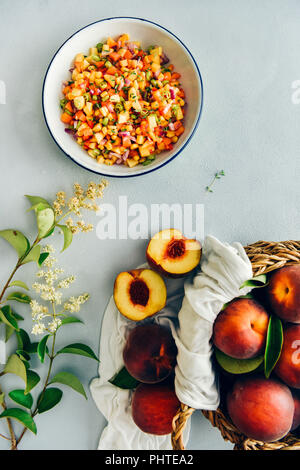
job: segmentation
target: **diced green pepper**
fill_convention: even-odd
[[[60,106],[63,110],[68,101],[65,97],[64,99],[61,99],[60,102]]]

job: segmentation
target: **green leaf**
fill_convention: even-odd
[[[18,356],[17,354],[12,354],[9,358],[5,366],[4,371],[6,373],[11,373],[16,375],[20,377],[25,383],[25,385],[27,381],[27,377],[26,368],[23,362]]]
[[[10,306],[6,306],[8,305],[4,306],[0,309],[0,320],[7,325],[15,329],[15,330],[19,330],[18,324],[15,318],[12,314]]]
[[[35,196],[25,195],[28,199],[30,202],[32,206],[34,206],[41,203],[45,205],[47,207],[51,207],[51,204],[45,199],[39,196]]]
[[[55,229],[55,226],[53,226],[53,228],[43,237],[44,239],[49,237],[50,236],[51,236]]]
[[[58,351],[57,354],[60,354],[67,353],[80,355],[94,359],[97,361],[99,361],[95,354],[94,353],[89,346],[79,343],[75,343],[67,346]]]
[[[72,241],[73,237],[73,235],[70,229],[65,225],[56,225],[62,230],[64,237],[64,242],[63,249],[60,251],[62,252],[66,249],[68,248]]]
[[[266,286],[268,282],[267,281],[267,276],[266,274],[262,274],[244,282],[240,287],[240,289],[241,289],[247,286],[248,287],[258,288]]]
[[[55,217],[53,209],[49,207],[46,208],[41,210],[37,210],[36,212],[38,231],[39,238],[44,238],[52,229],[55,222]]]
[[[82,320],[76,317],[72,316],[69,316],[61,319],[62,323],[61,323],[62,325],[66,324],[75,323],[85,323]]]
[[[264,359],[263,355],[250,359],[236,359],[226,355],[221,351],[215,347],[215,356],[217,361],[222,368],[226,371],[232,374],[244,374],[253,371],[259,367],[263,363]]]
[[[29,336],[25,330],[21,329],[17,332],[18,345],[18,349],[20,349],[30,352],[29,349],[30,344],[31,344]]]
[[[25,282],[17,280],[16,280],[12,282],[11,282],[8,287],[12,287],[15,286],[20,287],[26,290],[29,290],[29,288]]]
[[[8,394],[11,399],[20,405],[24,406],[26,408],[31,409],[31,408],[33,404],[33,398],[31,394],[30,393],[26,395],[24,394],[24,390],[22,389],[17,389],[12,391]]]
[[[35,372],[29,369],[26,371],[27,375],[27,384],[24,393],[26,394],[28,393],[39,383],[40,379],[39,375]]]
[[[34,262],[38,263],[40,257],[40,253],[41,247],[37,245],[36,246],[32,248],[22,262],[22,265],[30,262]]]
[[[264,369],[265,375],[268,379],[279,358],[281,353],[283,342],[283,332],[282,323],[279,317],[271,315],[268,326],[266,344],[265,352]]]
[[[26,351],[30,354],[38,353],[37,352],[37,348],[39,343],[37,342],[32,342],[34,343],[30,343],[26,348]],[[47,347],[46,350],[47,352]]]
[[[5,342],[7,342],[12,335],[16,330],[10,326],[9,325],[5,325]]]
[[[38,413],[42,413],[48,411],[59,403],[62,397],[63,393],[60,389],[56,388],[47,388],[44,393],[38,405]]]
[[[0,418],[12,418],[17,420],[21,422],[24,426],[35,434],[37,433],[37,430],[36,425],[33,419],[29,413],[24,410],[17,408],[10,408],[5,410],[0,414]]]
[[[60,383],[68,386],[82,395],[87,399],[87,397],[83,386],[77,377],[71,373],[67,372],[60,372],[54,376],[51,380],[50,384],[56,383]]]
[[[41,362],[42,364],[44,361],[46,351],[46,347],[47,341],[50,335],[49,334],[45,336],[44,336],[38,344],[37,348],[37,352]]]
[[[135,389],[140,382],[131,376],[125,367],[123,367],[116,375],[109,380],[110,383],[122,389]]]
[[[23,317],[17,313],[12,309],[11,308],[11,313],[14,318],[18,321],[23,321],[24,319],[24,317]]]
[[[21,360],[26,361],[30,361],[30,356],[26,351],[17,349],[16,352],[16,353],[20,358]]]
[[[28,295],[21,292],[16,292],[18,291],[14,292],[13,292],[8,295],[7,300],[13,300],[21,303],[25,303],[29,304],[31,302],[31,298]]]
[[[44,252],[40,254],[38,261],[38,265],[41,267],[44,262],[48,257],[50,253],[46,252]]]
[[[20,231],[16,230],[8,229],[9,230],[4,230],[0,231],[0,237],[4,238],[17,252],[18,253],[18,257],[20,258],[25,255],[29,248],[30,248],[30,244],[28,240]]]

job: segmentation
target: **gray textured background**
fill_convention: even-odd
[[[191,50],[200,67],[204,83],[204,109],[198,131],[182,155],[157,172],[134,179],[111,179],[104,201],[117,204],[119,195],[128,195],[128,203],[205,203],[205,232],[229,242],[237,240],[245,244],[261,239],[280,240],[299,237],[300,228],[297,206],[299,195],[300,105],[291,103],[292,82],[300,78],[299,30],[300,5],[298,0],[174,0],[128,1],[74,0],[0,0],[0,32],[1,50],[0,77],[7,85],[7,105],[0,105],[0,156],[1,160],[0,211],[1,228],[15,227],[33,236],[33,214],[25,215],[27,204],[23,195],[30,193],[52,198],[58,189],[69,189],[76,180],[83,184],[96,177],[71,162],[57,147],[51,138],[44,123],[41,108],[42,81],[49,61],[62,42],[79,28],[98,19],[113,16],[139,16],[158,22],[178,35]],[[145,241],[99,241],[94,233],[76,238],[71,248],[59,258],[67,270],[78,275],[77,291],[89,291],[93,297],[82,313],[86,320],[86,327],[76,325],[65,329],[58,344],[84,340],[97,351],[102,314],[111,293],[114,277],[121,270],[134,267],[144,261]],[[95,449],[105,421],[90,398],[87,402],[69,389],[62,402],[53,410],[37,418],[38,437],[27,432],[20,449]],[[195,413],[192,420],[192,436],[188,448],[199,449],[215,449],[230,448],[200,414]],[[96,363],[75,356],[57,359],[56,369],[77,370],[85,386],[97,373]],[[1,241],[0,277],[6,279],[15,260],[14,253]],[[226,177],[216,184],[214,194],[206,194],[205,189],[215,171],[225,169]],[[33,279],[34,266],[28,265],[17,278]],[[8,382],[20,387],[22,382],[9,377]],[[26,314],[27,306],[18,309]],[[6,447],[5,441],[0,442],[1,449]]]

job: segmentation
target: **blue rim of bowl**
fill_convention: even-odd
[[[121,16],[117,17],[111,17],[98,20],[79,29],[68,38],[64,42],[55,53],[48,66],[44,77],[42,91],[42,109],[45,122],[50,134],[55,142],[62,152],[80,167],[95,174],[98,174],[102,176],[117,178],[128,178],[142,176],[148,174],[161,168],[169,163],[177,157],[186,147],[192,138],[198,127],[203,107],[203,80],[199,68],[195,59],[190,51],[187,47],[176,35],[166,28],[155,22],[142,18],[126,16]],[[171,158],[157,166],[144,172],[130,175],[110,175],[93,170],[76,161],[73,157],[64,150],[57,141],[54,136],[47,121],[44,104],[44,90],[47,77],[50,68],[55,58],[64,45],[74,36],[81,31],[95,24],[116,19],[130,19],[152,24],[162,29],[175,38],[184,48],[188,53],[191,58],[196,69],[199,77],[201,93],[201,102],[197,120],[191,133],[187,140],[184,144]]]

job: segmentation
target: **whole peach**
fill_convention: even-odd
[[[288,266],[275,271],[271,276],[267,290],[271,306],[275,313],[282,319],[288,322],[300,323],[300,304],[299,300],[300,296],[300,264],[296,265]]]
[[[232,301],[224,310],[219,313],[214,324],[213,333],[213,341],[216,347],[226,354],[234,358],[241,359],[245,359],[252,358],[258,355],[263,351],[265,343],[269,319],[269,315],[259,303],[252,299],[243,298]]]
[[[123,353],[124,363],[129,373],[135,378],[141,382],[148,383],[156,383],[165,379],[173,370],[176,364],[177,347],[170,331],[167,327],[155,323],[151,323],[137,326],[129,333]]]
[[[180,405],[180,403],[175,393],[174,384],[169,382],[165,382],[151,385],[147,384],[140,384],[136,389],[133,395],[132,404],[132,416],[135,423],[143,432],[158,435],[165,435],[172,432],[172,421],[178,410]]]
[[[291,393],[288,387],[278,381],[273,379],[269,379],[259,376],[245,377],[237,380],[234,385],[232,390],[227,394],[227,407],[229,415],[235,426],[244,434],[250,438],[266,442],[270,442],[278,440],[285,436],[290,430],[292,425],[294,414],[294,401]]]
[[[274,369],[277,375],[289,386],[293,388],[300,389],[300,325],[292,324],[291,323],[285,325],[283,329],[283,345],[280,357]]]

